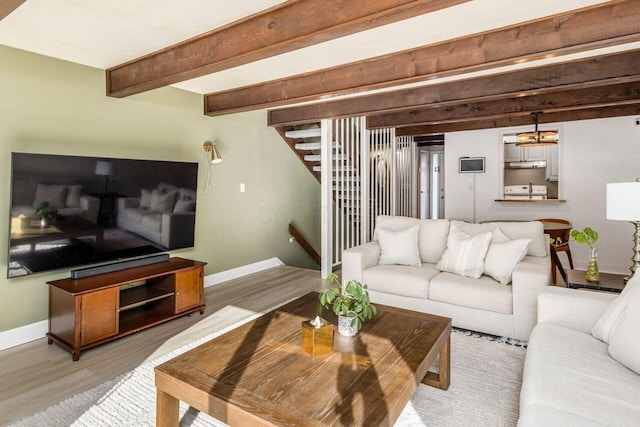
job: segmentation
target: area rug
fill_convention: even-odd
[[[493,337],[455,329],[451,338],[451,385],[447,392],[421,384],[396,422],[395,426],[515,426],[518,418],[519,395],[525,350],[522,346]],[[13,426],[84,426],[89,427],[110,426],[155,426],[155,404],[154,367],[241,324],[256,318],[258,314],[235,325],[193,342],[139,367],[115,379],[86,392],[57,404],[44,411],[22,420]],[[181,402],[180,407],[181,426],[223,426],[225,425]]]

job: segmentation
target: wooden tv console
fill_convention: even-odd
[[[175,257],[167,261],[79,279],[64,279],[47,282],[49,286],[49,321],[48,344],[55,342],[70,351],[75,362],[79,359],[81,351],[190,313],[197,311],[204,314],[204,267],[207,263]]]

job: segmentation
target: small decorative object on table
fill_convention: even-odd
[[[40,204],[36,210],[36,215],[41,215],[41,226],[46,226],[54,222],[59,219],[64,218],[58,214],[58,210],[50,205],[50,201],[45,201]]]
[[[332,273],[325,280],[325,284],[330,284],[330,288],[324,292],[320,293],[320,303],[317,308],[317,314],[320,315],[324,309],[331,305],[335,314],[338,316],[338,332],[344,336],[354,336],[361,327],[364,321],[371,318],[377,311],[376,307],[370,302],[370,298],[366,286],[355,280],[351,280],[343,288],[336,274]]]
[[[590,257],[587,265],[586,280],[590,282],[599,282],[599,274],[597,256],[597,250],[594,246],[598,239],[598,233],[587,226],[583,231],[575,230],[571,231],[571,237],[579,243],[587,244],[590,248]]]
[[[333,348],[333,325],[318,315],[313,319],[302,322],[302,345],[304,350],[308,352],[312,356],[317,356],[331,352]]]

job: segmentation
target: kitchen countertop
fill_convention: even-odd
[[[563,199],[496,199],[493,201],[498,202],[521,203],[564,203],[567,201]]]

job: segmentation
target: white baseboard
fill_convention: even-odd
[[[38,339],[43,338],[48,331],[48,320],[44,320],[38,322],[26,325],[9,330],[0,332],[0,351]],[[205,277],[204,282],[205,287],[213,286],[221,283],[230,280],[271,268],[279,266],[285,265],[279,258],[275,257],[270,259],[212,274]]]
[[[276,257],[266,260],[231,269],[205,276],[204,287],[214,286],[227,281],[265,270],[271,268],[285,265],[279,258]]]
[[[48,330],[48,320],[45,320],[26,325],[9,330],[0,332],[0,351],[5,349],[39,339],[44,337]]]

